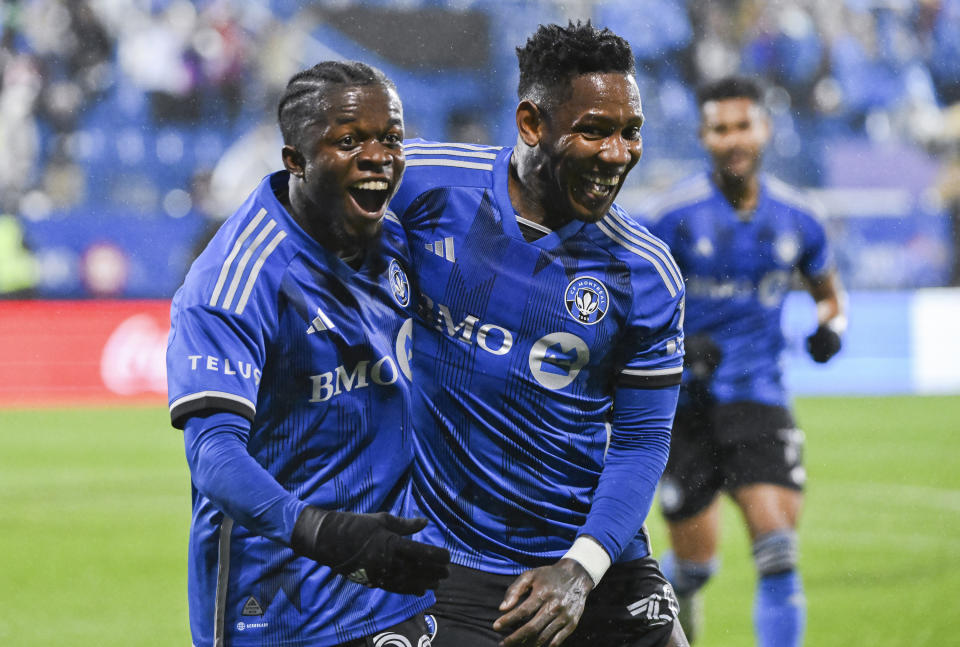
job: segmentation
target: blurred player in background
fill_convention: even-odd
[[[668,521],[673,552],[663,559],[663,567],[681,601],[681,620],[692,642],[698,632],[701,612],[698,592],[715,571],[720,509],[718,492],[727,491],[742,511],[750,535],[759,580],[753,616],[759,645],[785,647],[801,644],[805,622],[805,603],[797,563],[797,523],[801,508],[805,472],[802,464],[803,434],[795,425],[783,381],[781,355],[785,345],[780,313],[794,273],[798,271],[816,302],[818,326],[805,343],[814,360],[824,363],[839,351],[845,323],[842,295],[823,228],[809,203],[795,189],[759,172],[762,154],[771,137],[771,125],[761,100],[761,88],[751,79],[733,77],[716,81],[699,92],[702,143],[712,158],[712,171],[683,182],[661,198],[650,229],[668,244],[686,279],[686,371],[673,433],[671,452],[661,489],[661,506]]]
[[[423,611],[434,601],[430,590],[447,571],[448,552],[404,537],[424,528],[425,519],[406,518],[413,451],[407,355],[410,291],[407,254],[399,225],[383,215],[404,171],[402,106],[392,83],[379,71],[360,63],[325,62],[292,77],[278,107],[284,170],[268,176],[233,216],[227,220],[192,267],[172,304],[172,324],[167,355],[170,413],[174,427],[182,428],[194,488],[189,561],[189,604],[193,645],[367,645],[366,637],[417,643],[430,638]]]
[[[512,148],[413,141],[407,143],[408,173],[391,205],[405,226],[422,291],[414,333],[415,417],[417,448],[414,489],[423,514],[431,519],[423,540],[448,547],[455,565],[437,593],[438,646],[571,645],[636,646],[687,645],[677,622],[675,597],[651,555],[643,525],[666,461],[682,366],[683,281],[664,245],[612,203],[628,173],[640,159],[643,116],[630,45],[608,30],[572,24],[541,26],[518,52],[520,70],[517,144]]]

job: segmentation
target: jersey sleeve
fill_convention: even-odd
[[[666,244],[643,228],[636,230],[636,242],[644,242],[642,261],[633,276],[634,299],[626,334],[620,347],[619,356],[625,360],[617,373],[615,385],[631,388],[660,388],[680,384],[683,364],[683,330],[685,289],[683,278]]]
[[[824,228],[820,221],[808,214],[804,213],[800,217],[800,231],[802,238],[803,251],[799,260],[798,268],[803,275],[809,278],[821,277],[831,270],[834,265],[833,258]]]
[[[173,426],[182,429],[187,418],[200,412],[224,411],[237,414],[252,422],[256,413],[257,394],[266,358],[267,341],[276,326],[275,308],[276,292],[269,289],[269,277],[261,276],[241,304],[236,293],[228,300],[229,281],[208,286],[206,290],[193,290],[189,281],[175,296],[171,312],[171,328],[166,355],[169,410]]]

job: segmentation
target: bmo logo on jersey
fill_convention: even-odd
[[[542,337],[533,344],[528,359],[530,369],[536,381],[550,390],[559,390],[569,385],[577,376],[582,368],[588,363],[590,356],[589,348],[585,342],[574,334],[563,332],[555,332]]]
[[[314,403],[327,401],[340,394],[367,387],[373,384],[384,386],[394,384],[402,373],[409,381],[411,377],[410,363],[412,348],[411,344],[413,319],[407,319],[401,327],[395,343],[396,359],[386,354],[375,361],[361,360],[349,369],[343,365],[337,366],[334,370],[311,376],[311,395],[309,402]]]
[[[426,294],[420,293],[420,313],[428,323],[432,324],[437,331],[444,332],[450,337],[470,345],[475,344],[483,350],[494,355],[506,355],[512,349],[514,342],[514,336],[512,332],[500,326],[488,323],[481,323],[478,317],[469,314],[462,321],[456,323],[449,307],[443,304],[435,304]]]

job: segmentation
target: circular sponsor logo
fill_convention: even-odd
[[[607,289],[602,282],[590,276],[578,277],[569,283],[565,291],[564,304],[569,314],[580,323],[587,325],[594,325],[603,319],[609,306],[609,297]]]
[[[558,390],[570,385],[589,360],[590,353],[587,344],[577,336],[564,332],[557,332],[546,335],[533,344],[529,356],[529,366],[534,377],[541,385],[552,390]]]
[[[408,304],[410,299],[410,287],[408,279],[404,271],[396,259],[392,259],[388,267],[388,275],[392,290],[393,295],[398,304],[405,308]]]
[[[236,626],[237,630],[241,632],[245,630],[246,626],[247,625],[243,622],[238,622]]]
[[[413,319],[408,317],[402,325],[398,333],[395,346],[395,351],[398,364],[400,369],[407,380],[412,380],[411,362],[412,360],[412,339]]]

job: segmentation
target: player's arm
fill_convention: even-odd
[[[188,418],[184,426],[186,454],[195,487],[227,515],[254,532],[292,547],[296,553],[310,558],[359,583],[401,593],[422,594],[427,588],[435,588],[439,580],[446,576],[449,556],[446,550],[410,540],[404,537],[423,529],[427,520],[398,518],[386,513],[363,514],[326,510],[307,504],[288,492],[245,449],[251,426],[246,418],[229,412],[208,412]]]
[[[615,399],[610,446],[588,519],[570,550],[555,564],[526,571],[511,584],[499,609],[505,612],[495,623],[494,629],[501,632],[512,631],[503,641],[504,646],[525,644],[529,641],[553,647],[561,644],[575,629],[583,612],[587,597],[625,545],[635,536],[649,512],[657,483],[665,467],[669,451],[670,433],[680,385],[675,385],[647,389],[623,386],[618,389]]]
[[[831,270],[821,276],[806,279],[807,288],[816,303],[817,321],[817,328],[806,340],[807,349],[812,358],[819,363],[824,363],[834,356],[842,347],[842,337],[847,327],[846,308],[846,297],[839,279],[835,271]]]

